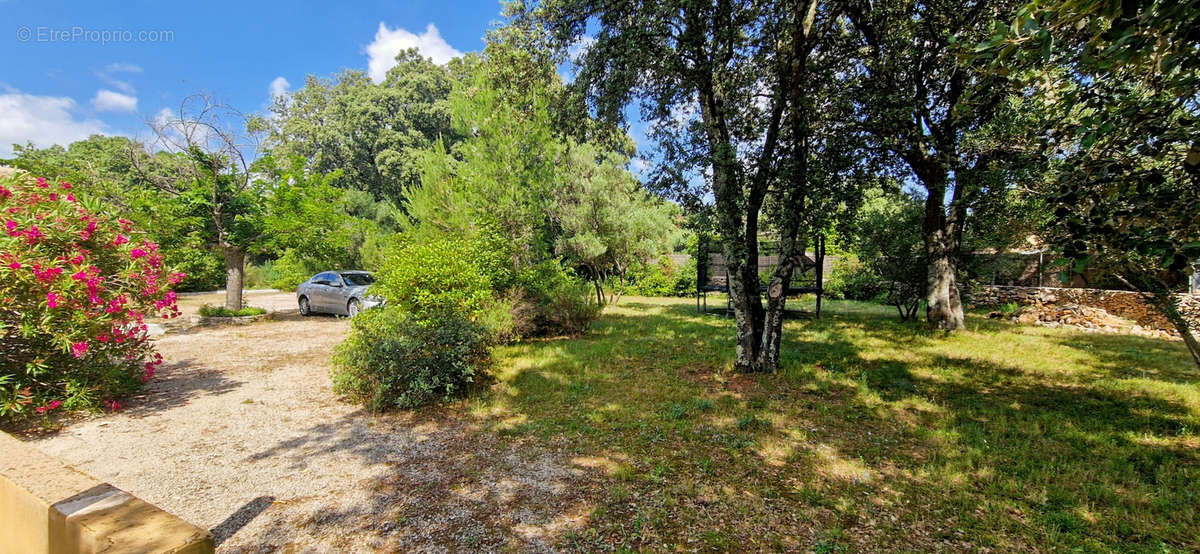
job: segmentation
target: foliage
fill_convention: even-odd
[[[490,363],[490,331],[478,322],[465,318],[462,313],[450,313],[436,321],[424,321],[396,305],[362,313],[352,321],[353,330],[349,338],[337,348],[334,360],[333,386],[335,392],[365,405],[373,411],[413,408],[436,401],[447,401],[467,391],[468,387],[484,375]]]
[[[555,138],[549,108],[560,86],[552,64],[535,50],[523,50],[520,32],[509,30],[507,35],[491,35],[482,60],[472,67],[467,78],[455,84],[449,100],[455,131],[467,137],[448,149],[439,144],[422,156],[420,185],[407,187],[404,194],[409,233],[469,235],[484,227],[503,236],[514,246],[512,265],[513,272],[548,257],[551,231],[546,215],[551,192],[559,180],[564,144]]]
[[[521,297],[532,303],[530,335],[568,335],[573,336],[582,334],[600,314],[603,305],[593,299],[586,282],[569,272],[556,260],[548,260],[520,271],[516,281]]]
[[[15,157],[5,163],[56,182],[65,181],[72,183],[74,194],[80,199],[94,204],[96,213],[132,221],[137,228],[144,230],[147,238],[160,245],[165,264],[187,275],[174,289],[178,291],[214,290],[222,287],[226,278],[224,263],[220,252],[207,242],[203,232],[207,221],[202,202],[193,202],[187,197],[177,196],[157,187],[155,183],[171,180],[179,173],[184,158],[163,156],[157,166],[136,168],[132,162],[132,153],[140,146],[126,137],[94,135],[64,147],[55,145],[40,150],[30,145],[14,147]],[[154,172],[147,178],[142,172]]]
[[[1043,124],[1032,130],[1043,154],[1052,161],[1050,173],[1035,191],[1054,216],[1047,222],[1046,237],[1073,265],[1074,274],[1093,268],[1115,276],[1131,288],[1153,294],[1157,306],[1173,321],[1200,368],[1200,344],[1179,313],[1179,305],[1172,289],[1200,258],[1200,204],[1189,200],[1200,196],[1200,143],[1193,128],[1200,115],[1200,51],[1195,47],[1200,16],[1193,4],[1161,1],[1113,3],[1090,0],[1039,0],[1024,6],[1007,25],[997,24],[990,37],[976,45],[976,62],[990,62],[994,72],[1019,76],[1032,92],[1026,110],[1042,114]]]
[[[152,377],[161,360],[146,337],[145,316],[175,317],[178,313],[175,293],[169,289],[185,276],[169,271],[157,246],[127,220],[116,220],[100,215],[74,197],[72,186],[64,181],[57,184],[20,175],[0,179],[0,202],[5,228],[0,240],[0,298],[6,300],[0,308],[0,362],[0,417],[11,418],[43,413],[61,406],[67,409],[93,409],[133,390]]]
[[[242,317],[266,314],[267,310],[261,308],[249,306],[244,307],[238,310],[230,310],[223,306],[215,306],[208,304],[203,304],[198,311],[199,315],[205,317]]]
[[[825,294],[834,299],[841,299],[863,301],[870,301],[885,300],[884,284],[882,279],[869,264],[862,262],[854,254],[845,254],[840,256],[833,262],[831,272],[824,285]]]
[[[653,171],[655,184],[690,206],[712,202],[715,226],[729,271],[731,302],[737,326],[739,371],[769,371],[777,368],[785,294],[767,295],[764,308],[758,269],[759,231],[769,231],[777,236],[781,262],[767,284],[767,291],[783,291],[791,281],[807,238],[828,225],[835,206],[855,200],[853,177],[862,166],[855,152],[859,134],[848,115],[850,103],[842,85],[854,73],[838,5],[833,3],[731,2],[726,3],[548,0],[520,5],[520,20],[546,26],[560,52],[566,55],[585,39],[591,45],[573,61],[579,68],[570,89],[607,125],[618,126],[625,121],[628,103],[639,102],[651,136],[658,143],[661,162]]]
[[[1015,85],[1005,77],[959,59],[958,54],[988,34],[994,21],[1015,14],[1017,1],[1011,0],[972,3],[969,8],[960,3],[891,0],[871,2],[857,1],[847,3],[847,12],[859,42],[862,71],[847,94],[855,99],[864,128],[871,136],[872,152],[897,173],[912,175],[924,190],[925,203],[922,224],[927,276],[923,289],[928,301],[927,318],[930,324],[950,331],[963,329],[963,311],[955,262],[961,252],[963,232],[976,205],[994,195],[1004,195],[1011,183],[1001,162],[1018,155],[1023,142],[1011,138],[1024,132],[1021,126],[1008,124],[1004,101],[1015,92]]]
[[[266,260],[260,263],[251,264],[246,267],[244,286],[248,289],[254,289],[273,288],[271,284],[273,280],[277,277],[275,268],[275,264],[273,260]]]
[[[183,99],[177,112],[161,114],[149,123],[155,135],[154,143],[138,145],[130,151],[131,164],[138,177],[160,192],[172,196],[194,216],[187,227],[191,242],[220,252],[224,261],[226,307],[232,310],[241,309],[244,271],[247,252],[255,247],[262,235],[269,185],[254,175],[251,165],[258,155],[262,131],[253,119],[205,94],[193,94]]]
[[[896,307],[902,320],[912,319],[925,292],[926,260],[920,222],[925,216],[922,199],[899,192],[889,193],[879,189],[868,191],[854,227],[854,251],[879,281],[888,303]]]
[[[272,184],[263,219],[263,239],[255,246],[256,251],[279,256],[274,265],[271,287],[290,291],[317,272],[335,269],[374,269],[374,260],[368,261],[367,253],[397,227],[398,211],[390,202],[374,200],[367,192],[341,189],[334,186],[341,174],[336,171],[330,174],[316,174],[307,169],[303,160],[295,156],[283,159],[268,155],[256,163],[256,170],[267,175]]]
[[[682,265],[677,265],[669,256],[665,255],[651,262],[636,262],[628,273],[624,292],[631,295],[681,297],[693,296],[697,290],[696,258],[691,257]]]
[[[442,238],[408,243],[390,253],[375,276],[377,280],[372,290],[387,300],[388,304],[405,313],[416,322],[435,324],[439,321],[456,318],[475,322],[487,308],[492,296],[491,281],[476,262],[474,254],[479,245],[457,238]]]
[[[403,189],[418,183],[420,162],[424,152],[438,145],[445,147],[456,141],[458,136],[450,124],[449,94],[454,83],[453,67],[463,63],[459,60],[452,61],[450,67],[436,64],[412,48],[397,54],[397,63],[381,82],[375,82],[363,71],[347,70],[328,80],[309,75],[303,88],[276,99],[271,109],[270,143],[281,156],[299,156],[306,161],[306,170],[316,174],[338,175],[332,182],[342,188],[366,191],[376,198],[398,203],[404,200]]]
[[[616,282],[610,289],[609,302],[617,301],[630,266],[665,254],[674,241],[677,229],[673,222],[674,206],[649,195],[625,168],[629,160],[614,152],[604,152],[590,144],[575,145],[568,151],[565,181],[555,192],[555,200],[550,208],[551,217],[562,230],[555,242],[557,251],[587,268],[596,290],[597,302],[604,303],[603,283],[610,279]]]
[[[351,335],[337,350],[334,375],[335,391],[378,411],[396,408],[411,408],[464,393],[468,384],[485,375],[490,359],[490,346],[496,339],[513,333],[513,323],[506,311],[510,305],[495,300],[491,281],[480,262],[486,263],[487,241],[442,236],[401,244],[386,253],[371,291],[388,300],[385,308],[366,312],[355,318]]]

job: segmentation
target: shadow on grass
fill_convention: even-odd
[[[1143,378],[1183,384],[1200,384],[1200,371],[1190,359],[1182,342],[1171,341],[1126,335],[1091,333],[1077,333],[1059,338],[1058,344],[1071,349],[1087,353],[1095,358],[1097,367],[1119,378]]]
[[[943,339],[921,326],[862,309],[839,313],[834,305],[822,320],[788,323],[783,373],[740,377],[727,373],[732,359],[732,319],[697,315],[692,304],[628,301],[609,313],[583,339],[551,345],[531,344],[506,349],[502,392],[481,401],[505,413],[493,426],[505,433],[531,434],[548,441],[568,440],[579,451],[621,461],[629,467],[614,474],[616,493],[593,528],[594,536],[635,548],[655,542],[777,549],[813,548],[823,528],[861,549],[1032,548],[1200,547],[1196,498],[1200,498],[1200,462],[1194,448],[1200,416],[1173,396],[1107,384],[1058,382],[1020,366],[933,352]],[[1187,362],[1175,349],[1138,337],[1052,336],[1021,339],[1088,345],[1107,370],[1127,359],[1130,349]],[[1005,346],[1012,324],[972,317],[972,328]],[[716,495],[727,505],[716,514],[706,498]],[[1007,346],[1018,357],[1019,344]]]

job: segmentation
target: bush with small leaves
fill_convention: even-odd
[[[19,174],[0,179],[0,217],[4,226],[0,239],[0,418],[15,419],[58,409],[77,410],[119,406],[116,398],[133,391],[152,376],[162,360],[148,340],[145,317],[178,317],[174,287],[186,276],[168,269],[156,244],[146,239],[128,220],[112,220],[88,210],[77,201],[69,183],[53,183]]]
[[[484,376],[490,364],[490,331],[482,324],[458,315],[449,315],[437,321],[420,320],[398,307],[388,307],[361,313],[352,321],[353,331],[348,339],[338,347],[334,358],[335,368],[333,375],[334,391],[375,411],[413,408],[434,402],[447,401],[466,392],[470,386]]]

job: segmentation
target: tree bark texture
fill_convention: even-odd
[[[225,260],[226,276],[226,292],[225,307],[230,310],[242,310],[244,277],[245,251],[242,247],[226,244],[222,248]]]
[[[930,325],[948,331],[965,330],[965,319],[956,276],[956,261],[961,241],[961,230],[959,226],[964,211],[959,198],[960,185],[956,184],[954,196],[949,206],[945,206],[946,182],[943,171],[937,174],[921,176],[928,194],[926,200],[923,234],[927,265],[926,284],[927,320]]]

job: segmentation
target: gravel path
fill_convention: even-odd
[[[597,480],[590,470],[534,445],[514,443],[476,429],[471,419],[455,409],[429,410],[413,415],[372,416],[333,398],[328,377],[330,353],[349,331],[346,319],[292,316],[243,326],[193,329],[160,337],[157,344],[167,361],[156,379],[119,413],[73,423],[56,435],[35,440],[39,448],[202,527],[212,529],[222,552],[549,550],[564,533],[585,524]]]

